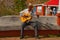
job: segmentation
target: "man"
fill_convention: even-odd
[[[32,16],[30,13],[32,9],[29,8],[28,12],[29,11],[28,13],[23,13],[23,14],[20,18],[22,22],[21,31],[21,38],[24,38],[24,33],[23,35],[24,31],[24,28],[29,25],[30,25],[34,28],[35,32],[35,37],[38,37],[38,32],[37,34],[38,28],[38,22],[36,20],[35,22],[31,21],[33,17]]]
[[[57,12],[56,8],[53,8],[53,12],[54,16],[55,16]]]
[[[24,34],[24,28],[29,25],[31,25],[35,30],[35,37],[38,37],[37,30],[38,32],[38,22],[36,20],[35,22],[31,21],[32,17],[30,14],[24,14],[21,18],[21,20],[23,23],[21,27],[21,38],[24,38],[23,32]]]

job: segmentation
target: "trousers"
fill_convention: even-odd
[[[29,25],[31,25],[34,29],[35,33],[35,37],[39,36],[38,35],[38,22],[37,21],[33,22],[34,21],[28,21],[30,22],[26,22],[22,24],[21,29],[21,37],[24,37],[24,28],[28,26]]]

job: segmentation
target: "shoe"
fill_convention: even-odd
[[[21,36],[20,39],[23,39],[25,37]]]
[[[34,37],[36,38],[40,39],[39,38],[38,34],[37,36]]]

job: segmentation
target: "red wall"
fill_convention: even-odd
[[[12,30],[10,31],[0,31],[0,37],[11,36],[20,36],[20,31],[18,30]],[[60,34],[60,30],[40,30],[39,29],[38,34],[43,35],[53,34],[58,35],[56,34]],[[34,31],[32,30],[25,30],[24,33],[26,35],[32,36],[33,35],[34,37]]]

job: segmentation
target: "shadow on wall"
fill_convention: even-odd
[[[5,17],[0,17],[0,30],[20,30],[21,28],[20,24],[21,25],[22,24],[19,18],[19,16],[3,16]],[[39,17],[39,18],[38,20],[35,16],[32,20],[33,21],[38,21],[39,23],[39,31],[40,29],[43,30],[60,30],[60,26],[59,28],[56,24],[56,19],[58,19],[54,16],[52,17]],[[25,28],[25,30],[33,30],[33,28],[32,27],[29,27]]]

